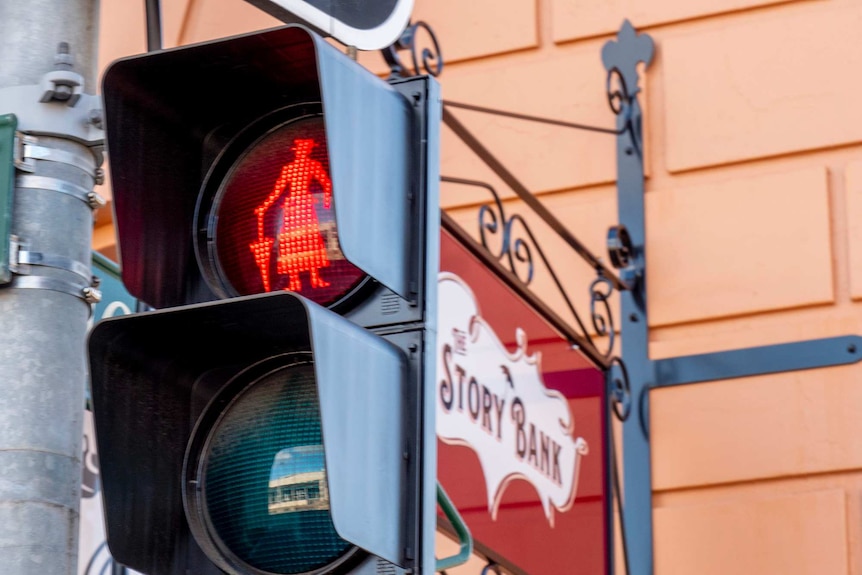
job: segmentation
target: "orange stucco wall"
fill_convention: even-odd
[[[651,355],[657,358],[862,332],[862,107],[857,103],[862,65],[862,4],[857,0],[416,0],[415,18],[427,21],[438,35],[447,65],[440,79],[445,99],[609,127],[615,122],[606,104],[600,50],[626,17],[656,40],[657,55],[643,82],[647,155],[647,230]],[[862,365],[703,384],[655,391],[651,396],[656,574],[862,575]],[[616,222],[614,138],[465,112],[455,112],[592,251],[603,255],[606,228]],[[239,0],[164,0],[166,45],[172,46],[273,26],[278,22]],[[102,1],[101,61],[144,51],[143,3],[139,0]],[[587,309],[589,271],[535,222],[539,236],[582,309]],[[450,132],[443,130],[442,170],[445,175],[495,180]],[[470,189],[442,186],[444,208],[473,233],[477,202],[487,199]],[[109,218],[101,216],[94,246],[112,255],[114,240]],[[538,278],[536,287],[553,306],[563,307],[547,280]],[[378,54],[362,54],[359,60],[378,73],[385,69]]]

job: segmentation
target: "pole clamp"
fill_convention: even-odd
[[[17,253],[17,263],[13,264],[10,260],[10,270],[21,275],[30,275],[29,266],[39,266],[65,270],[75,274],[81,277],[86,281],[90,281],[92,276],[88,267],[83,263],[64,256],[45,254],[38,252],[19,250]]]
[[[104,180],[104,171],[97,166],[94,154],[88,149],[78,153],[39,145],[39,138],[16,131],[15,139],[14,158],[15,167],[20,171],[31,173],[35,172],[37,160],[54,162],[72,166],[81,170],[94,179],[95,184],[102,184]]]
[[[76,198],[84,202],[93,210],[106,206],[107,201],[96,192],[66,181],[61,179],[44,176],[26,175],[20,175],[16,177],[16,188],[25,189],[35,189],[62,193]]]
[[[79,298],[88,304],[94,304],[100,302],[102,298],[101,291],[90,285],[82,285],[78,283],[61,279],[35,275],[29,276],[13,276],[11,281],[3,288],[24,289],[38,289],[54,291],[68,294]]]
[[[101,280],[91,274],[90,269],[86,264],[68,257],[54,254],[46,254],[29,250],[29,242],[13,235],[10,238],[10,261],[9,266],[14,275],[8,287],[27,289],[46,289],[69,294],[80,298],[89,304],[98,303],[102,298],[101,292],[98,288]],[[32,274],[31,266],[57,269],[73,273],[80,278],[80,282]]]

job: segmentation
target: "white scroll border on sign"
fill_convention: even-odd
[[[510,482],[521,479],[531,484],[537,493],[550,526],[554,526],[554,509],[562,513],[570,510],[576,497],[581,456],[588,454],[589,450],[586,439],[573,437],[574,421],[566,399],[561,393],[546,388],[542,378],[540,353],[527,354],[527,335],[520,327],[515,330],[516,351],[510,354],[491,327],[482,317],[473,291],[461,278],[451,272],[442,272],[438,277],[440,301],[440,315],[438,319],[437,380],[436,385],[437,435],[445,444],[467,446],[476,453],[485,479],[488,496],[488,509],[492,520],[496,520],[502,496]],[[495,432],[493,420],[483,413],[481,426],[478,417],[455,413],[455,377],[446,361],[460,352],[461,360],[468,364],[467,356],[471,345],[475,346],[482,358],[471,363],[481,371],[483,400],[485,393],[493,394],[496,416],[496,442],[489,439]],[[535,448],[536,422],[545,427],[541,436],[568,458],[563,464],[554,466],[552,479],[550,463],[543,470],[529,464],[535,451],[526,459],[516,443],[522,439],[524,448],[528,447],[525,421],[529,412],[544,414],[530,425],[532,444]],[[504,409],[509,406],[510,427],[516,416],[513,407],[516,401],[520,402],[519,412],[524,417],[514,427],[520,428],[520,434],[514,431],[507,437],[515,447],[508,459],[499,445],[504,445]],[[443,399],[443,387],[450,388],[448,401]],[[560,480],[556,489],[554,485],[558,467]],[[489,383],[497,382],[497,388],[487,388]],[[572,472],[570,477],[563,476],[566,468]],[[458,410],[463,413],[463,398]],[[463,423],[472,417],[472,425]],[[555,420],[559,427],[547,424]],[[460,382],[463,395],[463,377]]]

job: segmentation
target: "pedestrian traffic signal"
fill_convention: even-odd
[[[304,28],[292,26],[123,60],[110,66],[104,81],[107,139],[123,278],[129,292],[161,310],[99,322],[90,335],[90,363],[96,432],[101,460],[108,545],[116,560],[146,575],[286,575],[434,573],[436,459],[433,386],[439,223],[437,196],[440,98],[435,80],[424,77],[387,84]]]
[[[427,215],[420,197],[410,191],[419,185],[412,159],[425,138],[416,123],[429,104],[425,79],[409,80],[390,86],[302,27],[289,27],[119,60],[107,70],[103,83],[106,125],[123,279],[130,292],[158,309],[279,289],[302,286],[303,296],[325,290],[319,301],[331,308],[362,285],[362,274],[412,305],[420,296],[423,268],[412,222]],[[311,269],[316,266],[319,278],[313,286]]]
[[[224,175],[208,179],[216,184],[204,191],[215,199],[206,201],[210,211],[206,233],[199,238],[199,246],[207,249],[200,254],[200,260],[206,262],[216,292],[230,296],[286,290],[298,293],[326,306],[337,303],[367,280],[368,276],[348,261],[340,250],[335,219],[324,122],[320,113],[300,117],[277,127],[239,155]]]

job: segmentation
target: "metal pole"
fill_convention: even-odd
[[[620,274],[631,283],[631,287],[620,294],[621,310],[621,367],[626,366],[620,376],[629,382],[628,415],[623,418],[623,502],[620,511],[625,532],[622,538],[627,575],[653,575],[652,493],[649,433],[649,390],[655,381],[655,367],[649,356],[649,330],[647,314],[646,237],[642,112],[638,101],[639,85],[638,61],[648,67],[654,56],[654,42],[647,34],[638,34],[627,19],[623,24],[616,39],[606,42],[602,50],[602,61],[608,73],[607,84],[609,102],[617,117],[617,194],[619,223],[626,228],[630,241],[631,262]]]
[[[150,52],[162,49],[162,31],[161,4],[160,0],[145,0],[146,25],[147,41],[147,51]]]
[[[0,112],[17,115],[19,132],[12,220],[12,281],[0,287],[0,434],[0,554],[3,574],[15,575],[77,574],[78,515],[81,479],[82,422],[86,379],[85,360],[85,333],[91,302],[97,297],[89,276],[93,212],[98,200],[91,191],[100,174],[101,119],[98,100],[87,94],[95,92],[99,0],[31,0],[0,2]]]

